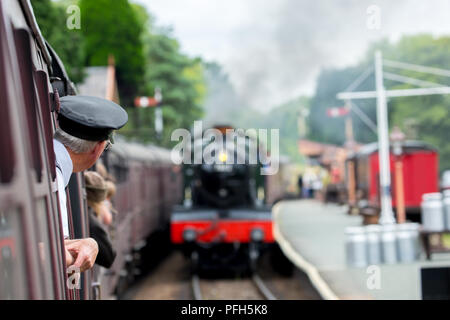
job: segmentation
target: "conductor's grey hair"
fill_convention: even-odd
[[[95,147],[98,142],[99,141],[90,141],[74,137],[59,128],[57,128],[54,135],[54,138],[60,142],[65,146],[75,153],[84,153],[92,151]]]

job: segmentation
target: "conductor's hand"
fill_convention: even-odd
[[[74,262],[75,260],[71,253],[66,249],[68,248],[65,248],[66,261],[66,265],[67,267],[71,266]]]
[[[93,267],[98,253],[98,244],[94,239],[90,238],[83,238],[85,239],[65,240],[65,249],[73,256],[74,260],[73,265],[79,268],[81,273]]]

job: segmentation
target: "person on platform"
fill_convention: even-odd
[[[302,198],[303,190],[304,186],[303,185],[303,178],[301,174],[298,177],[298,181],[297,181],[299,193],[299,198]]]
[[[112,136],[113,131],[121,128],[128,120],[128,115],[124,109],[111,101],[96,97],[84,96],[65,96],[60,99],[60,108],[58,112],[58,125],[54,137],[54,146],[58,197],[64,238],[66,265],[78,267],[82,272],[93,267],[99,250],[98,244],[93,238],[75,239],[70,239],[65,188],[67,188],[72,172],[81,172],[93,166],[103,152],[114,142]]]

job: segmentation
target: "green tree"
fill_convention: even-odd
[[[83,71],[84,65],[83,36],[81,30],[75,29],[71,30],[66,27],[66,20],[68,16],[65,9],[71,4],[76,3],[76,1],[66,0],[68,1],[53,2],[49,0],[32,0],[31,3],[39,26],[43,35],[56,52],[63,62],[71,80],[76,83],[82,82],[84,75]]]
[[[107,65],[109,55],[112,54],[115,58],[118,84],[122,105],[131,106],[133,100],[143,87],[144,75],[146,64],[144,56],[143,45],[141,36],[144,27],[128,0],[80,0],[79,4],[81,11],[81,28],[85,37],[84,46],[87,65],[94,66],[98,66]]]
[[[309,130],[309,138],[316,141],[337,144],[342,144],[346,141],[345,130],[345,117],[330,118],[326,113],[329,108],[345,106],[345,102],[336,98],[336,96],[339,92],[346,91],[349,85],[354,81],[369,67],[369,63],[362,63],[357,66],[341,69],[326,69],[321,72],[318,78],[316,92],[311,101],[311,112],[308,120]],[[355,140],[362,143],[367,143],[376,140],[376,135],[354,112],[348,115],[352,120]],[[376,105],[375,100],[358,100],[352,101],[374,122],[376,122]],[[375,89],[373,76],[371,76],[358,86],[357,91],[370,91]]]
[[[298,142],[300,137],[299,132],[299,120],[302,110],[308,110],[310,106],[310,102],[308,97],[302,96],[272,109],[266,114],[265,114],[260,126],[261,128],[274,129],[278,129],[280,137],[280,154],[288,156],[292,162],[300,163],[304,160],[299,153]]]
[[[156,87],[160,88],[163,93],[163,110],[165,130],[165,143],[168,145],[171,131],[177,128],[190,128],[195,120],[200,119],[203,114],[203,110],[201,106],[206,89],[204,84],[202,63],[199,59],[192,59],[181,53],[178,42],[170,35],[170,31],[166,30],[159,30],[159,33],[151,34],[149,38],[150,44],[148,54],[148,72],[146,75],[147,92],[153,92]]]
[[[390,125],[400,127],[413,138],[419,139],[427,142],[438,148],[440,155],[440,170],[450,169],[450,146],[448,142],[448,132],[450,132],[450,95],[430,95],[414,97],[394,98],[389,101],[390,119]],[[450,37],[435,38],[430,35],[417,35],[402,38],[399,42],[391,46],[384,54],[386,59],[427,66],[448,69],[450,54]],[[386,68],[386,71],[434,83],[438,86],[450,86],[450,78],[442,76],[390,68]],[[386,87],[394,89],[412,88],[417,86],[390,81],[386,81]]]
[[[171,132],[175,129],[180,128],[190,129],[194,121],[200,119],[203,114],[202,104],[206,91],[203,66],[200,59],[189,57],[181,52],[178,41],[171,35],[171,29],[155,26],[153,17],[141,6],[134,3],[133,7],[140,23],[144,28],[141,35],[146,67],[144,75],[144,84],[141,88],[140,93],[146,96],[153,96],[156,88],[161,88],[163,96],[162,106],[163,114],[164,130],[161,143],[167,147],[175,143],[170,141]],[[122,132],[128,136],[138,137],[141,141],[157,141],[154,129],[154,122],[155,112],[154,108],[140,109],[136,108],[132,112],[132,119]]]

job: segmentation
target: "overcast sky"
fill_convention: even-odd
[[[223,65],[239,95],[250,105],[264,110],[302,94],[313,94],[316,77],[322,67],[341,67],[356,63],[362,56],[369,43],[386,36],[393,40],[398,39],[401,35],[427,32],[436,35],[450,35],[450,0],[270,0],[133,0],[144,5],[156,16],[158,25],[171,25],[174,29],[174,34],[181,44],[183,51],[191,55],[218,62]],[[380,10],[381,23],[379,29],[367,27],[368,20],[374,27],[374,11],[366,12],[371,5],[376,5]]]

